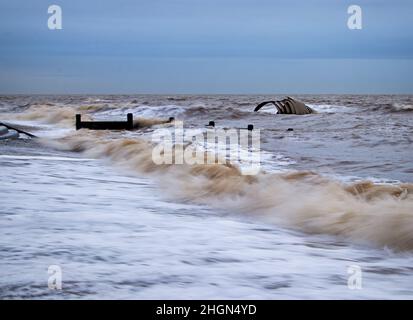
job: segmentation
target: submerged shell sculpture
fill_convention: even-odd
[[[265,105],[272,103],[276,107],[278,115],[279,114],[291,114],[302,115],[316,113],[316,111],[306,105],[302,102],[296,100],[290,97],[284,98],[286,99],[275,101],[265,101],[259,104],[254,110],[254,112],[258,111],[260,109]]]

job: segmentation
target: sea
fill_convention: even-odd
[[[21,133],[19,138],[0,140],[0,299],[413,299],[413,95],[292,95],[317,112],[309,115],[282,115],[271,104],[255,113],[253,108],[262,101],[281,99],[288,95],[0,95],[0,122],[37,136],[33,138]],[[180,142],[172,139],[171,153],[186,148],[223,158],[220,163],[155,163],[152,157],[162,141],[154,138],[160,132],[175,132],[179,126],[187,139]],[[193,141],[192,137],[218,131],[248,132],[247,125],[253,125],[253,132],[259,135],[259,145],[239,146],[236,158],[228,154],[227,143]],[[135,130],[75,130],[75,114],[81,114],[84,121],[125,121],[128,113],[133,113]],[[243,170],[253,149],[256,172],[249,174]]]

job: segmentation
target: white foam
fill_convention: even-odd
[[[394,103],[392,106],[395,111],[409,111],[413,110],[413,105],[411,104],[406,104]]]
[[[307,104],[309,107],[320,113],[331,113],[350,112],[354,110],[354,108],[352,107],[348,107],[340,105],[322,104]]]
[[[308,106],[313,109],[319,113],[331,113],[350,112],[354,110],[354,108],[352,107],[348,107],[340,105],[322,104],[305,104]],[[260,110],[261,113],[272,114],[277,114],[277,110],[273,105],[269,105],[264,107]]]
[[[387,251],[349,245],[331,237],[305,235],[258,221],[253,214],[250,219],[239,218],[236,210],[230,217],[227,212],[215,208],[165,199],[163,190],[141,175],[129,177],[96,161],[87,166],[77,162],[33,162],[26,166],[1,168],[0,175],[1,210],[0,229],[2,233],[2,258],[0,284],[0,296],[4,298],[59,299],[64,292],[66,298],[100,299],[172,299],[177,296],[189,299],[307,299],[311,298],[342,299],[386,299],[411,297],[413,276],[409,269],[413,262],[412,255],[397,255]],[[47,266],[57,263],[63,270],[63,292],[47,289]],[[363,290],[348,290],[348,265],[358,265],[362,268]]]
[[[20,126],[24,126],[33,127],[37,129],[32,132],[28,129],[24,130],[35,135],[42,138],[61,138],[66,136],[75,130],[74,128],[64,128],[58,127],[54,124],[45,124],[38,121],[30,120],[13,120],[10,124],[11,126],[15,125]]]
[[[135,117],[140,117],[149,118],[153,117],[160,118],[171,117],[175,117],[181,114],[185,111],[185,108],[181,106],[175,105],[150,106],[147,105],[143,105],[130,108],[125,108],[108,110],[101,112],[96,113],[97,116],[120,116],[124,117],[125,113],[133,113]]]
[[[94,159],[82,158],[59,157],[57,156],[47,156],[27,155],[0,155],[0,159],[4,159],[23,160],[40,160],[61,161],[77,161],[81,162],[88,161],[95,161]]]

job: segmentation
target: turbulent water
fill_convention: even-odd
[[[318,113],[303,116],[277,115],[275,108],[270,106],[256,113],[251,112],[257,103],[284,96],[162,96],[150,95],[116,96],[0,96],[0,121],[38,135],[39,139],[31,139],[22,135],[20,139],[0,140],[0,298],[335,298],[413,298],[413,96],[295,95]],[[243,161],[227,161],[221,164],[154,164],[152,154],[156,141],[152,139],[155,130],[174,128],[181,120],[187,135],[223,128],[246,128],[249,123],[260,132],[260,172],[255,175],[243,175]],[[75,130],[75,114],[81,113],[84,120],[125,120],[128,112],[133,113],[138,128],[133,131],[103,131]],[[62,271],[62,290],[48,289],[49,265],[58,265]],[[362,288],[352,290],[347,283],[354,267],[360,268]],[[211,152],[207,147],[184,141],[206,153]],[[209,121],[215,121],[216,129],[205,128]],[[166,123],[169,117],[175,117],[175,122]]]

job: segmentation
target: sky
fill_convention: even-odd
[[[123,93],[186,94],[353,93],[413,93],[413,1],[409,0],[333,0],[80,0],[0,0],[0,94],[16,93],[39,94],[110,94]],[[347,8],[354,3],[362,8],[362,30],[350,30],[347,25],[348,17]],[[55,4],[62,8],[62,30],[48,30],[48,7]]]

